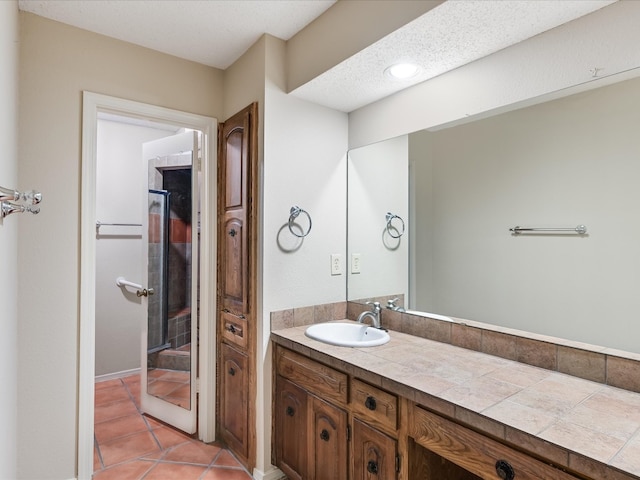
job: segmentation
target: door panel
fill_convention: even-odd
[[[357,419],[353,420],[353,442],[354,480],[391,480],[397,478],[396,471],[396,460],[397,444],[396,440],[370,427]]]
[[[220,367],[221,388],[220,423],[225,438],[234,451],[246,458],[248,449],[248,420],[246,415],[248,399],[248,387],[247,356],[226,344],[222,344],[222,361]]]
[[[316,397],[310,397],[312,402],[311,420],[311,432],[309,448],[310,449],[311,477],[316,480],[327,480],[346,479],[348,470],[347,455],[347,416],[346,412]]]
[[[275,408],[276,436],[276,461],[278,466],[290,480],[302,480],[307,473],[307,394],[304,390],[282,377],[278,376],[276,382],[276,389],[277,395]]]
[[[198,252],[199,172],[194,159],[197,155],[198,133],[192,131],[143,144],[143,176],[145,185],[144,203],[149,215],[143,215],[143,281],[148,295],[141,298],[147,309],[147,317],[142,327],[141,370],[141,408],[143,412],[153,416],[188,433],[195,433],[197,424],[196,398],[198,301]]]
[[[243,192],[244,194],[243,182],[246,172],[246,153],[243,151],[245,146],[243,142],[244,138],[244,129],[237,128],[228,133],[225,139],[226,143],[225,174],[225,183],[226,187],[225,202],[225,209],[238,208],[242,208],[244,202]]]

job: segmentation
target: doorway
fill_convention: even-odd
[[[153,122],[202,132],[200,147],[202,162],[194,162],[194,171],[199,170],[200,206],[200,263],[199,281],[202,292],[215,291],[215,266],[216,236],[215,225],[217,120],[211,118],[91,93],[85,92],[83,98],[82,206],[81,211],[81,260],[79,389],[78,450],[78,478],[90,480],[93,472],[94,388],[96,357],[96,234],[98,230],[96,208],[97,157],[97,128],[98,116],[106,113],[146,122]],[[210,443],[215,437],[215,326],[214,322],[215,296],[203,294],[199,303],[200,316],[199,337],[200,349],[197,360],[199,367],[199,403],[189,401],[189,408],[198,408],[197,430],[199,439]],[[170,188],[179,189],[177,185],[184,181],[187,169],[179,166],[175,170],[183,170],[169,176],[168,184],[175,184]],[[178,334],[174,340],[183,343],[174,350],[189,350]],[[141,195],[131,192],[130,202],[142,201]],[[150,293],[146,286],[140,285],[142,289],[133,288],[133,296],[137,291]],[[186,315],[176,317],[176,323],[187,323]],[[111,223],[128,223],[120,220]],[[165,334],[170,333],[165,325]],[[147,365],[141,364],[145,372]]]

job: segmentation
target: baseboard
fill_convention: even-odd
[[[266,473],[254,468],[252,475],[254,480],[277,480],[286,479],[284,473],[277,468],[272,466],[270,471],[266,472]]]
[[[140,373],[140,368],[133,369],[101,375],[95,377],[95,383],[121,378],[132,375]]]

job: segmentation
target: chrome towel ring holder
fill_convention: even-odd
[[[295,236],[299,238],[305,237],[310,233],[312,226],[312,221],[309,213],[297,206],[293,206],[290,210],[290,214],[288,222],[288,227],[291,233]],[[292,228],[295,223],[295,221],[300,214],[306,215],[309,224],[307,229],[305,233],[299,234]]]
[[[386,215],[386,230],[389,235],[393,238],[398,238],[402,237],[405,232],[405,223],[403,219],[399,216],[395,214],[388,212]],[[395,219],[399,220],[399,227],[401,224],[401,230],[395,225],[393,225],[393,220]]]

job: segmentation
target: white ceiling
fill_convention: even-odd
[[[293,95],[339,110],[348,112],[418,83],[524,40],[610,4],[617,0],[449,0],[295,90]],[[51,19],[224,70],[238,59],[264,32],[287,41],[331,6],[335,0],[19,0],[19,9]],[[410,80],[398,81],[383,75],[385,67],[402,60],[411,60],[422,65],[422,73]]]
[[[329,8],[336,0],[18,0],[19,9],[67,24],[217,68],[226,69],[265,33],[287,40]]]

